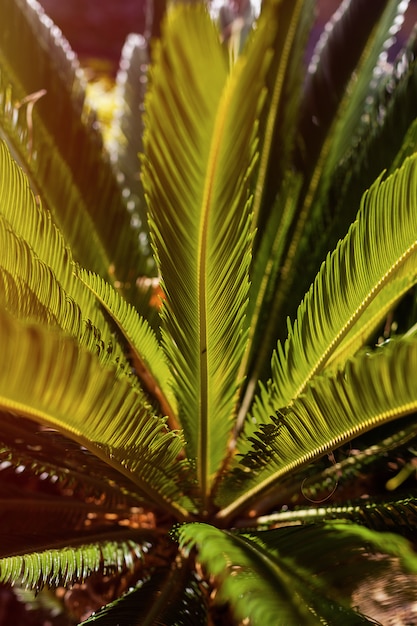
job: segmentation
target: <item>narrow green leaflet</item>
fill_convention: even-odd
[[[118,379],[114,369],[102,367],[94,355],[80,348],[73,339],[48,329],[18,322],[0,309],[0,336],[3,353],[0,369],[0,407],[59,430],[63,434],[76,441],[133,482],[140,494],[183,516],[187,515],[181,504],[182,465],[177,458],[183,446],[183,441],[177,434],[167,432],[164,420],[154,416],[142,395],[123,379]]]
[[[149,204],[151,232],[167,301],[162,310],[164,345],[176,379],[176,393],[180,407],[180,422],[184,427],[189,457],[197,457],[197,474],[204,500],[208,497],[216,475],[225,456],[236,406],[239,367],[246,345],[245,311],[249,284],[248,274],[252,238],[248,180],[256,158],[256,122],[263,96],[264,78],[269,58],[268,47],[274,32],[274,20],[261,20],[251,44],[229,72],[227,57],[206,9],[202,5],[176,6],[169,13],[162,45],[158,48],[156,62],[151,78],[151,89],[146,104],[146,133],[144,138],[143,181]]]
[[[246,508],[255,496],[259,501],[258,509],[263,507],[260,496],[271,489],[278,489],[280,480],[288,474],[368,430],[417,410],[417,390],[413,374],[417,365],[417,339],[394,340],[384,348],[371,354],[361,353],[348,362],[344,369],[330,375],[317,375],[299,397],[289,407],[282,409],[275,416],[270,416],[250,440],[253,448],[242,458],[235,471],[222,484],[220,500],[222,505],[229,504],[218,516],[227,518],[239,509]]]
[[[272,551],[266,541],[263,545],[260,532],[254,541],[251,535],[232,533],[204,524],[191,524],[180,527],[177,532],[182,549],[197,548],[197,559],[216,580],[219,585],[218,600],[230,602],[237,621],[242,621],[250,618],[250,623],[255,625],[276,624],[276,626],[285,626],[289,624],[322,625],[334,625],[334,615],[338,615],[339,623],[348,623],[353,625],[373,623],[338,601],[327,587],[314,577],[308,569],[296,563],[284,550],[280,553],[276,550]],[[308,544],[305,553],[308,555]]]
[[[416,282],[417,272],[410,272],[417,247],[417,155],[406,160],[403,166],[385,181],[378,180],[364,196],[358,216],[345,238],[327,258],[309,291],[298,309],[297,318],[293,325],[289,324],[289,334],[284,346],[279,343],[272,360],[272,378],[261,392],[254,407],[255,427],[299,395],[315,374],[321,370],[338,348],[341,342],[374,302],[378,302],[378,306],[384,316],[386,302],[393,302],[393,278],[398,286],[398,295],[402,295],[404,278],[412,285]],[[373,326],[379,321],[378,310],[373,313]]]

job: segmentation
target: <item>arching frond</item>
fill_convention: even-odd
[[[114,370],[102,368],[95,356],[81,349],[74,340],[36,326],[18,323],[0,310],[0,333],[4,358],[0,367],[0,402],[2,410],[8,410],[54,428],[82,445],[132,481],[140,493],[155,502],[165,502],[164,506],[185,512],[179,503],[182,499],[181,474],[181,464],[175,463],[183,445],[182,439],[176,434],[167,432],[163,419],[153,416],[142,396],[125,381],[116,378]]]
[[[80,501],[86,500],[91,503],[98,503],[109,510],[126,506],[137,506],[141,504],[141,499],[128,477],[122,475],[115,469],[83,447],[54,430],[42,428],[38,423],[6,413],[1,415],[0,456],[0,490],[17,477],[13,468],[19,468],[18,472],[32,476],[34,484],[41,487],[42,483],[51,483]]]
[[[80,343],[98,356],[102,363],[117,365],[119,373],[128,373],[130,368],[121,348],[115,340],[112,331],[90,290],[74,276],[75,266],[71,252],[66,243],[61,232],[54,224],[49,213],[37,200],[29,188],[27,178],[12,159],[4,143],[0,143],[0,232],[1,241],[0,268],[8,272],[6,297],[2,297],[6,308],[14,315],[23,319],[41,319],[56,326],[75,337]]]
[[[241,465],[222,486],[222,503],[231,503],[219,516],[227,516],[238,508],[247,507],[253,496],[272,488],[277,489],[279,480],[291,472],[376,426],[403,416],[417,410],[417,391],[412,373],[417,363],[417,339],[403,339],[389,344],[385,349],[372,354],[361,353],[346,364],[346,368],[332,375],[316,376],[302,395],[297,398],[290,407],[277,412],[277,417],[264,417],[264,424],[255,436],[250,438],[252,449],[241,461]]]
[[[304,71],[304,56],[305,45],[313,19],[314,9],[312,0],[285,0],[275,5],[274,10],[279,24],[272,43],[274,52],[273,59],[267,73],[267,92],[265,105],[260,118],[260,155],[255,177],[253,209],[255,226],[264,225],[265,216],[270,214],[284,176],[290,156],[294,148],[296,129],[300,104],[300,94]],[[263,5],[268,9],[268,2]]]
[[[305,552],[304,562],[297,562],[292,553],[295,543],[285,540],[281,543],[271,541],[281,531],[272,531],[254,534],[236,534],[203,524],[183,525],[178,531],[181,548],[197,548],[197,558],[214,578],[219,586],[219,600],[230,602],[237,620],[245,620],[249,615],[254,624],[273,624],[281,625],[302,623],[307,625],[334,624],[334,614],[338,615],[339,622],[352,624],[364,624],[375,623],[349,608],[349,597],[339,593],[329,585],[323,584],[310,572],[327,560],[310,560],[308,539],[304,544],[301,531],[297,537],[298,552]],[[352,567],[357,575],[362,569],[373,571],[373,562],[367,563],[365,558],[359,565],[354,562]],[[398,541],[392,551],[410,553],[409,547]],[[316,538],[321,537],[321,551],[327,534],[316,529]],[[350,547],[356,542],[357,553],[361,554],[360,541],[351,540]],[[333,555],[333,551],[325,551],[329,555]]]
[[[322,506],[283,512],[260,517],[257,521],[261,526],[283,525],[315,523],[332,520],[348,520],[378,531],[387,531],[405,535],[413,541],[417,516],[417,499],[413,496],[378,501],[366,500],[339,505],[329,505],[323,504]]]
[[[100,542],[97,536],[97,541],[83,544],[42,551],[7,557],[0,558],[0,582],[16,584],[24,588],[40,589],[46,585],[54,587],[76,581],[83,581],[87,576],[96,571],[108,573],[131,567],[136,559],[140,559],[144,550],[148,550],[150,544],[148,539],[142,540],[142,545],[130,539],[106,539],[102,537]]]
[[[247,343],[244,316],[248,291],[248,274],[252,234],[247,179],[253,167],[256,149],[256,120],[262,99],[269,44],[275,28],[273,16],[260,22],[251,46],[239,59],[230,74],[225,54],[215,29],[205,8],[198,4],[173,8],[169,15],[166,29],[151,80],[152,87],[146,105],[146,132],[144,142],[146,157],[143,161],[143,180],[149,203],[151,231],[167,300],[163,307],[164,343],[176,380],[176,389],[180,410],[180,420],[185,430],[189,457],[197,456],[197,472],[204,499],[208,496],[217,472],[225,456],[235,411],[238,368]]]
[[[0,6],[0,23],[13,24],[19,37],[12,36],[9,28],[3,28],[0,34],[0,117],[2,129],[19,162],[26,170],[56,222],[60,226],[72,248],[77,261],[109,278],[115,277],[122,283],[134,280],[141,267],[137,234],[130,227],[130,219],[111,165],[104,153],[102,140],[97,130],[94,116],[83,115],[85,93],[81,70],[74,53],[60,32],[46,15],[37,0],[5,0]],[[37,102],[32,96],[39,92],[44,94]],[[113,236],[117,230],[118,237]]]
[[[355,132],[360,126],[361,117],[365,110],[375,67],[379,56],[391,38],[391,32],[395,27],[397,15],[405,10],[407,3],[399,3],[395,0],[379,0],[370,4],[363,0],[343,1],[326,28],[315,52],[306,82],[299,133],[299,154],[295,160],[304,177],[304,185],[290,237],[287,242],[285,260],[281,269],[281,281],[277,284],[274,302],[275,313],[270,323],[278,338],[283,339],[286,334],[286,316],[294,317],[298,305],[327,252],[336,245],[338,238],[331,243],[327,238],[330,230],[328,222],[332,207],[327,201],[326,192],[340,159],[344,157],[355,138]],[[340,236],[344,235],[354,216],[352,215]]]
[[[280,343],[272,361],[272,379],[262,391],[254,410],[255,424],[263,423],[265,418],[300,394],[316,372],[320,371],[336,351],[351,329],[355,332],[355,324],[370,309],[373,313],[371,317],[374,326],[378,318],[378,307],[383,315],[386,311],[385,304],[393,302],[393,290],[402,295],[405,283],[409,286],[417,281],[417,273],[412,271],[417,243],[415,234],[417,230],[417,157],[411,157],[405,161],[404,165],[385,181],[378,180],[365,195],[357,218],[344,239],[327,259],[298,310],[297,318],[293,326],[289,325],[289,334],[283,348]]]

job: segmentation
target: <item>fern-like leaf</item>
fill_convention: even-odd
[[[236,534],[214,528],[205,524],[192,524],[181,527],[178,532],[181,547],[189,549],[196,546],[198,552],[197,558],[216,580],[219,586],[219,600],[228,601],[232,606],[235,616],[239,620],[244,620],[250,617],[254,624],[271,624],[283,625],[300,623],[308,625],[334,624],[334,615],[337,614],[340,623],[361,624],[373,623],[349,607],[346,597],[341,598],[329,587],[321,583],[309,570],[320,565],[320,561],[309,561],[309,544],[302,542],[302,532],[298,533],[297,544],[301,553],[304,547],[305,559],[302,565],[292,558],[293,543],[283,541],[279,551],[268,533],[248,534]],[[392,551],[409,553],[409,548],[398,541]],[[316,529],[316,537],[326,538],[326,533],[320,534]],[[356,575],[361,566],[366,568],[366,562],[356,567]],[[411,561],[415,570],[415,560]],[[372,572],[372,561],[369,566]]]
[[[131,567],[134,561],[141,557],[142,551],[140,545],[130,540],[104,540],[100,543],[96,542],[72,547],[48,550],[1,558],[0,563],[0,581],[4,583],[13,583],[25,588],[40,589],[46,585],[54,587],[61,585],[66,585],[76,580],[82,582],[89,574],[100,570],[107,573],[126,567]],[[149,547],[149,542],[145,542],[145,549]]]
[[[290,407],[277,412],[278,416],[269,418],[258,434],[251,438],[252,449],[241,461],[243,466],[225,482],[222,492],[223,502],[233,500],[233,491],[241,492],[238,499],[218,515],[227,516],[235,509],[246,505],[254,495],[272,488],[276,489],[279,480],[295,469],[303,466],[346,442],[378,425],[388,422],[417,410],[417,389],[409,376],[417,362],[417,341],[413,339],[404,339],[389,344],[385,349],[372,354],[361,353],[348,362],[345,368],[332,375],[316,376],[302,395],[295,400]]]
[[[417,276],[416,271],[411,271],[415,257],[417,224],[417,157],[408,158],[403,166],[385,181],[378,180],[365,195],[357,218],[344,239],[327,259],[298,310],[296,321],[293,326],[289,325],[289,333],[284,348],[279,344],[272,361],[272,380],[267,384],[268,393],[263,390],[254,411],[256,423],[262,423],[267,415],[286,405],[300,394],[314,374],[320,371],[336,351],[355,324],[373,305],[370,328],[374,328],[379,321],[378,311],[386,314],[386,304],[393,302],[393,289],[400,297],[404,292],[404,282],[408,287],[415,283]],[[356,341],[354,347],[359,348],[360,342]],[[363,332],[362,342],[368,335]]]
[[[21,323],[12,319],[4,312],[0,310],[0,331],[4,355],[0,375],[0,404],[2,409],[12,411],[48,426],[59,429],[64,434],[90,450],[94,454],[131,480],[139,492],[156,502],[165,502],[165,506],[184,511],[181,505],[181,488],[175,483],[179,479],[180,465],[174,465],[183,445],[182,439],[174,433],[167,433],[163,419],[153,416],[143,397],[125,381],[118,380],[114,370],[103,368],[94,355],[81,349],[73,339],[40,327]],[[177,504],[171,499],[178,498]]]
[[[250,260],[251,226],[247,179],[254,164],[256,145],[255,137],[256,121],[263,91],[263,80],[268,58],[268,45],[274,29],[272,21],[261,23],[248,53],[240,56],[230,75],[226,57],[213,24],[204,7],[197,5],[175,7],[169,14],[163,42],[158,51],[158,61],[151,80],[152,87],[146,106],[147,131],[144,140],[146,157],[143,161],[143,180],[149,203],[151,231],[167,300],[163,307],[164,344],[176,378],[176,393],[180,406],[180,420],[185,430],[189,456],[197,458],[197,472],[203,498],[207,498],[226,452],[234,415],[238,385],[237,372],[245,349],[246,335],[244,316],[248,291],[248,271]]]

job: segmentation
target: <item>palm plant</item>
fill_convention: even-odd
[[[169,9],[160,40],[154,45],[143,116],[137,113],[146,74],[147,45],[131,38],[124,64],[123,98],[108,159],[93,113],[86,110],[82,80],[74,54],[34,0],[3,0],[0,9],[0,304],[0,420],[1,583],[14,585],[25,602],[29,588],[37,592],[36,604],[52,602],[44,588],[65,587],[67,604],[87,624],[344,624],[389,623],[393,611],[409,624],[415,617],[417,559],[411,545],[417,522],[417,502],[412,482],[417,404],[414,286],[416,282],[417,183],[416,126],[417,72],[413,37],[393,65],[387,67],[385,53],[407,4],[389,0],[344,2],[318,46],[305,81],[304,54],[316,4],[311,0],[265,0],[257,25],[237,60],[228,54],[203,4],[176,5]],[[372,607],[371,589],[386,599]]]

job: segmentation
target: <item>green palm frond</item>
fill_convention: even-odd
[[[325,171],[320,176],[321,185],[326,185],[328,173],[332,172],[350,147],[360,124],[364,109],[369,105],[369,86],[375,78],[375,69],[382,54],[391,43],[399,20],[407,8],[407,2],[399,3],[394,0],[384,0],[373,3],[374,15],[369,10],[364,10],[365,4],[364,0],[358,0],[347,5],[344,19],[350,23],[355,33],[355,42],[356,46],[364,35],[367,41],[358,59],[358,63],[351,75],[342,97],[338,105],[338,113],[332,123],[333,128],[326,137],[324,151],[328,151],[326,159]],[[322,75],[317,79],[318,84],[323,79],[332,62],[331,54],[338,56],[340,49],[346,45],[344,37],[351,36],[346,28],[343,36],[336,38],[341,48],[335,51],[330,44],[327,49],[329,57],[323,54],[316,72]],[[319,106],[320,94],[315,104]],[[313,82],[317,78],[317,74],[312,77]],[[367,20],[373,25],[370,29]]]
[[[144,389],[158,402],[163,415],[169,417],[169,423],[172,428],[178,428],[176,400],[172,392],[173,381],[164,352],[160,346],[153,331],[146,320],[139,316],[135,308],[124,300],[113,288],[100,277],[84,270],[79,270],[78,275],[82,281],[89,287],[115,323],[128,344],[132,363]]]
[[[121,506],[136,505],[140,502],[140,498],[128,477],[123,477],[118,471],[83,448],[54,430],[41,428],[38,423],[6,413],[1,415],[0,458],[1,463],[0,482],[0,491],[15,477],[12,468],[20,468],[38,480],[38,485],[43,482],[52,482],[65,492],[80,500],[86,499],[91,503],[99,503],[110,510]]]
[[[38,258],[24,239],[15,234],[5,218],[0,213],[0,266],[3,271],[4,277],[8,276],[9,289],[1,294],[9,303],[8,309],[17,317],[24,319],[35,318],[44,311],[44,322],[55,322],[58,327],[76,337],[81,337],[83,330],[82,315],[80,309],[73,300],[69,298],[56,279],[52,270]],[[16,297],[21,284],[26,286],[26,291],[18,298],[14,298],[7,292],[11,290]],[[14,287],[12,281],[16,282]]]
[[[155,624],[169,624],[173,626],[205,626],[207,622],[204,594],[198,583],[197,576],[187,568],[186,562],[182,562],[180,566],[171,571],[163,570],[154,572],[151,577],[116,601],[111,603],[88,619],[82,624],[97,624],[97,626],[114,626],[115,620],[123,620],[124,626],[136,626],[139,619],[142,626],[151,626]]]
[[[273,43],[273,60],[267,74],[267,93],[265,105],[260,116],[260,139],[259,158],[253,181],[253,202],[254,224],[261,235],[259,245],[255,237],[254,267],[251,276],[251,292],[248,307],[249,335],[248,350],[240,369],[243,377],[249,368],[254,379],[259,377],[259,362],[264,363],[265,355],[259,348],[260,342],[270,356],[270,343],[276,339],[275,333],[267,342],[264,335],[265,327],[265,313],[273,299],[277,278],[278,269],[282,263],[288,234],[297,206],[296,199],[301,189],[302,178],[298,173],[288,172],[287,166],[295,147],[295,133],[300,103],[300,94],[304,71],[304,51],[314,12],[313,3],[309,0],[300,0],[296,2],[281,2],[275,9],[278,20],[278,26]]]
[[[334,614],[338,614],[339,623],[360,624],[374,623],[350,608],[345,596],[340,599],[330,585],[321,584],[319,579],[311,575],[311,568],[320,564],[320,560],[310,561],[309,556],[310,545],[301,541],[301,533],[296,537],[300,552],[305,551],[305,561],[301,564],[292,558],[293,543],[283,541],[279,546],[282,550],[277,549],[277,543],[271,542],[271,533],[278,537],[278,530],[255,534],[237,534],[222,530],[203,524],[184,525],[177,531],[182,549],[197,547],[197,558],[217,581],[219,585],[220,600],[230,602],[237,620],[244,620],[250,615],[253,624],[304,624],[313,625],[334,623]],[[410,550],[407,544],[401,542],[400,538],[394,538],[393,552],[404,552],[404,558],[408,560]],[[356,575],[361,567],[372,571],[372,560],[368,569],[366,561],[355,568]],[[356,541],[357,547],[361,553],[360,542]],[[415,561],[411,562],[415,572]],[[321,534],[316,531],[316,539]],[[341,535],[344,529],[340,527]]]
[[[260,117],[260,130],[261,140],[259,160],[254,183],[254,199],[253,203],[254,221],[256,226],[265,219],[264,215],[260,216],[261,204],[269,212],[279,190],[278,186],[282,181],[282,175],[287,166],[286,162],[294,148],[296,126],[302,78],[304,70],[302,57],[314,13],[314,7],[311,0],[298,0],[294,1],[284,0],[275,6],[275,13],[279,24],[272,44],[274,51],[273,60],[267,74],[267,84],[268,90],[264,109]]]
[[[64,231],[78,261],[88,267],[124,284],[136,279],[137,273],[146,270],[146,260],[142,263],[136,234],[130,227],[130,218],[109,160],[105,157],[101,138],[97,130],[94,116],[83,115],[85,92],[80,67],[68,43],[45,15],[39,4],[25,0],[5,0],[0,7],[0,23],[13,23],[20,37],[13,37],[5,26],[0,32],[0,121],[3,136],[13,148],[13,155],[26,170],[56,222]],[[35,100],[38,92],[43,94],[42,98]],[[115,230],[120,234],[116,239],[113,235]]]
[[[263,91],[263,83],[269,42],[274,30],[271,20],[260,23],[249,56],[241,55],[229,76],[227,60],[215,29],[203,6],[190,12],[189,7],[176,7],[169,15],[169,28],[158,51],[158,66],[152,77],[152,90],[146,105],[147,130],[144,142],[147,157],[143,161],[143,180],[149,203],[151,231],[167,300],[162,309],[164,345],[175,373],[177,395],[180,406],[180,420],[185,430],[189,457],[197,456],[197,472],[204,499],[208,496],[216,474],[226,453],[238,386],[237,372],[245,349],[246,330],[244,316],[248,291],[251,233],[247,179],[253,167],[256,147],[255,128]],[[166,117],[173,120],[171,126],[166,125]]]
[[[186,514],[181,503],[181,489],[175,482],[181,466],[174,464],[183,446],[182,439],[174,433],[168,433],[162,418],[154,417],[141,394],[126,382],[117,379],[114,370],[103,368],[94,355],[81,349],[74,340],[40,327],[19,323],[0,311],[0,334],[5,357],[1,369],[0,403],[3,410],[9,410],[56,429],[84,446],[123,475],[127,476],[142,494],[157,502],[164,501],[168,509],[181,510]],[[177,503],[172,502],[173,496],[177,496]]]
[[[303,392],[289,407],[277,411],[277,416],[264,416],[264,425],[250,440],[253,449],[240,460],[241,465],[221,487],[221,503],[230,505],[218,515],[225,518],[238,508],[247,504],[253,496],[272,488],[277,488],[278,481],[291,472],[372,428],[411,413],[417,410],[417,390],[407,375],[417,363],[417,341],[413,339],[392,342],[382,350],[372,354],[361,353],[346,364],[345,368],[332,375],[317,375]],[[233,491],[235,499],[238,493],[244,494],[233,502]]]
[[[281,338],[286,336],[285,315],[294,316],[296,307],[309,285],[311,275],[315,275],[325,255],[336,244],[327,240],[328,222],[331,206],[326,201],[326,193],[339,161],[350,147],[360,124],[375,66],[395,24],[397,13],[404,11],[407,3],[399,3],[395,0],[379,0],[368,6],[364,0],[355,0],[343,3],[331,21],[331,28],[327,28],[314,56],[315,62],[311,65],[304,92],[299,134],[299,150],[294,162],[306,178],[290,236],[287,242],[287,251],[274,301],[274,313],[269,322]],[[349,56],[344,52],[349,46]]]
[[[108,146],[112,161],[118,173],[118,179],[122,179],[121,185],[126,189],[128,210],[141,232],[147,232],[147,223],[146,204],[140,176],[139,156],[143,151],[143,144],[142,140],[144,128],[142,119],[144,108],[144,101],[148,83],[147,74],[150,62],[147,41],[143,36],[136,34],[130,34],[127,38],[122,50],[119,70],[116,79],[116,110],[112,121],[111,136]],[[150,252],[149,240],[142,235],[138,239],[149,266],[149,274],[153,269],[153,259]]]
[[[402,479],[400,474],[392,476],[391,463],[395,466],[404,464],[411,469],[412,462],[406,463],[411,454],[409,451],[416,441],[417,433],[414,417],[411,415],[391,423],[386,423],[381,428],[352,440],[348,445],[341,446],[322,457],[312,464],[296,469],[280,483],[279,490],[272,492],[270,501],[276,512],[270,513],[272,525],[279,518],[282,508],[290,504],[296,509],[305,510],[308,501],[312,506],[321,502],[324,506],[330,503],[343,501],[347,492],[349,499],[349,505],[354,505],[354,501],[363,495],[364,483],[376,474],[380,481],[387,483],[384,488],[395,487],[395,481]],[[240,522],[244,527],[253,525],[253,519],[249,518]],[[258,523],[265,524],[268,514]],[[304,513],[300,514],[300,519],[304,518]],[[393,479],[393,483],[388,483],[389,479]],[[306,520],[310,519],[307,511]],[[387,497],[386,493],[380,497]],[[397,497],[402,497],[402,492]],[[352,485],[356,486],[354,491]]]
[[[112,330],[92,293],[75,275],[75,266],[72,255],[61,233],[54,224],[49,213],[36,199],[28,186],[28,182],[22,171],[12,159],[4,143],[0,143],[0,173],[1,181],[0,204],[0,216],[1,242],[0,265],[3,275],[3,282],[7,280],[7,289],[1,297],[6,308],[14,315],[23,319],[36,319],[52,323],[73,336],[84,346],[99,356],[101,363],[117,365],[120,374],[129,372],[129,364],[120,347],[114,339]]]
[[[358,133],[358,137],[344,156],[336,171],[329,193],[329,201],[336,217],[332,226],[335,232],[335,237],[341,237],[349,226],[352,218],[350,207],[357,205],[362,190],[370,186],[375,179],[393,162],[395,155],[401,152],[407,133],[414,122],[417,103],[417,85],[416,40],[397,60],[391,71],[387,70],[379,82],[372,106],[362,122],[362,128]]]
[[[117,540],[105,540],[100,543],[94,542],[78,546],[48,550],[7,557],[0,558],[0,582],[18,584],[22,587],[40,589],[46,585],[54,587],[68,584],[71,580],[83,581],[90,573],[101,570],[106,573],[131,567],[136,559],[141,558],[143,550],[140,544],[128,539],[121,539]],[[143,544],[147,550],[150,543],[146,540]]]
[[[379,307],[383,316],[386,311],[386,303],[392,303],[396,285],[400,296],[404,291],[404,281],[410,286],[415,283],[416,273],[410,270],[410,264],[415,257],[417,224],[416,187],[417,180],[416,173],[417,157],[406,159],[404,166],[385,181],[378,180],[365,195],[357,218],[345,238],[327,258],[313,284],[299,308],[294,326],[289,325],[289,333],[284,348],[280,343],[272,361],[272,379],[262,391],[254,410],[255,424],[264,423],[267,417],[299,395],[316,372],[320,371],[335,352],[354,325],[374,302],[372,326],[381,320],[377,317]]]
[[[341,505],[335,505],[324,504],[319,507],[311,507],[307,509],[297,509],[259,517],[257,521],[260,527],[289,526],[294,523],[299,524],[317,523],[332,520],[347,520],[374,530],[386,532],[393,532],[407,536],[410,540],[414,540],[414,531],[417,520],[417,499],[413,496],[387,499],[381,501],[363,500]]]

